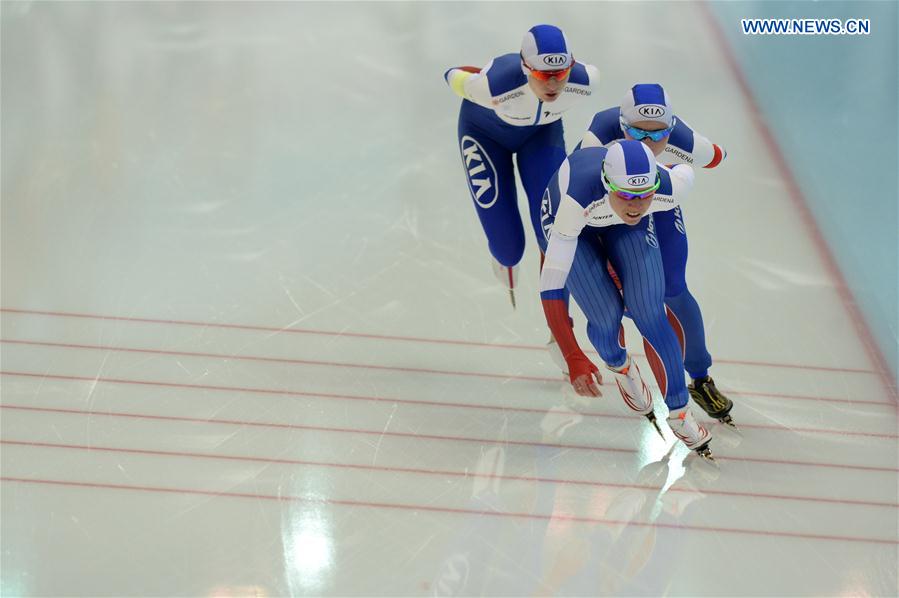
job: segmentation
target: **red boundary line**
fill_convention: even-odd
[[[578,516],[555,513],[548,515],[533,513],[492,511],[398,503],[383,503],[347,500],[313,498],[290,495],[271,495],[165,487],[144,486],[28,478],[5,477],[0,477],[2,482],[98,489],[138,491],[142,492],[197,495],[228,498],[238,498],[326,505],[419,511],[442,513],[530,519],[549,521],[562,521],[614,525],[627,525],[677,530],[690,530],[703,532],[745,534],[768,537],[785,537],[812,540],[821,540],[883,544],[893,546],[899,544],[897,540],[887,539],[811,534],[795,532],[769,531],[746,529],[630,521]]]
[[[862,315],[851,291],[811,211],[808,201],[787,163],[778,143],[767,124],[761,117],[762,112],[743,70],[736,58],[733,50],[726,38],[722,28],[713,14],[707,2],[700,2],[702,12],[722,51],[723,56],[739,86],[748,105],[754,123],[773,160],[788,188],[790,197],[822,260],[825,267],[833,281],[842,303],[847,312],[859,338],[881,381],[888,397],[899,404],[899,394],[885,358],[872,334],[867,322]]]
[[[0,308],[0,312],[27,315],[42,315],[47,316],[157,324],[259,331],[279,333],[304,334],[410,342],[457,345],[484,348],[545,351],[545,345],[508,344],[406,336],[356,333],[342,331],[338,332],[282,327],[204,322],[181,320],[112,316],[82,313],[34,310],[10,308]],[[766,362],[745,360],[729,360],[716,358],[716,362],[752,366],[867,374],[879,374],[876,370],[857,368],[847,368]],[[644,353],[630,352],[634,355],[645,357]],[[589,349],[586,353],[597,355],[595,351]]]
[[[313,392],[285,389],[271,389],[248,387],[236,387],[142,380],[32,373],[5,371],[0,370],[0,376],[11,376],[96,383],[122,384],[174,388],[181,388],[189,390],[206,390],[226,392],[241,392],[272,395],[390,403],[442,408],[471,409],[505,412],[530,413],[544,415],[547,409],[508,405],[497,406],[484,404],[397,398],[360,395]],[[828,434],[890,439],[895,440],[899,438],[896,434],[848,430],[777,426],[761,424],[748,424],[740,423],[739,429],[758,429],[776,431]],[[633,416],[592,411],[577,412],[579,416],[636,421]]]
[[[239,455],[226,455],[215,453],[200,453],[185,451],[169,451],[146,449],[78,445],[14,440],[0,440],[0,445],[61,449],[67,450],[108,452],[168,457],[181,457],[191,459],[199,459],[307,466],[335,469],[343,469],[436,476],[497,479],[514,482],[528,482],[660,491],[661,487],[644,484],[627,484],[590,480],[582,480],[526,476],[504,475],[496,474],[495,469],[489,474],[476,472],[342,463]],[[853,499],[842,499],[719,490],[702,488],[702,494],[806,502],[818,502],[832,504],[873,507],[899,508],[899,503],[894,503]],[[680,488],[674,485],[665,492],[695,493],[695,490]]]
[[[480,377],[504,380],[518,380],[535,382],[563,384],[561,377],[550,377],[528,376],[517,374],[501,374],[485,372],[472,372],[406,367],[296,359],[260,356],[232,355],[201,352],[195,352],[125,347],[121,347],[13,339],[0,339],[0,343],[6,344],[30,345],[57,348],[123,352],[233,360],[240,360],[326,367],[338,367],[427,374]],[[898,406],[892,402],[844,399],[752,391],[744,391],[722,387],[723,392],[738,396],[756,396],[774,398],[845,403],[853,405],[883,405],[894,409]],[[615,387],[609,382],[603,382],[602,386]],[[653,388],[659,387],[649,384]]]
[[[88,411],[73,409],[36,407],[13,405],[0,405],[0,410],[13,410],[63,414],[181,422],[269,428],[288,430],[301,430],[330,433],[372,435],[376,436],[480,444],[497,444],[496,439],[378,430],[374,430],[266,422],[254,422],[243,420],[218,419],[144,414],[130,412]],[[849,464],[843,464],[745,457],[721,456],[716,453],[716,460],[774,465],[787,465],[893,473],[899,473],[899,468]],[[505,439],[501,441],[505,445],[535,447],[540,446],[565,449],[630,454],[638,453],[638,449],[607,447],[578,444],[569,444]]]
[[[0,343],[7,344],[32,345],[58,348],[124,352],[231,360],[240,360],[329,367],[338,367],[358,369],[368,369],[414,373],[493,378],[504,380],[511,379],[538,382],[563,383],[561,376],[555,377],[528,376],[517,374],[501,374],[485,372],[474,372],[408,367],[312,360],[260,356],[232,355],[211,353],[109,346],[12,339],[0,339]]]

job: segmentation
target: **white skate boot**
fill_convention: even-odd
[[[647,418],[662,438],[665,438],[659,426],[653,411],[652,395],[642,378],[637,365],[628,354],[625,364],[617,369],[607,368],[615,374],[615,380],[622,397],[629,409]]]
[[[515,291],[517,284],[519,266],[517,265],[510,267],[504,266],[494,258],[491,258],[494,273],[498,280],[508,289],[513,309],[516,309]]]
[[[676,436],[685,443],[688,448],[694,451],[706,460],[713,461],[715,460],[709,447],[709,443],[712,437],[711,433],[699,423],[695,419],[688,405],[681,408],[671,411],[667,419],[669,425]]]

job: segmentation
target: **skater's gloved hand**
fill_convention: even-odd
[[[573,332],[571,319],[568,314],[568,307],[563,297],[562,286],[541,292],[541,300],[549,327],[565,359],[571,383],[578,395],[589,397],[597,397],[602,395],[598,387],[602,380],[597,367],[587,358],[579,347]],[[544,268],[541,279],[545,276],[548,268]],[[564,278],[560,283],[564,285]]]
[[[597,367],[582,352],[570,356],[566,356],[566,362],[568,366],[570,381],[577,394],[581,396],[594,397],[602,396],[599,386],[602,382],[602,378]]]

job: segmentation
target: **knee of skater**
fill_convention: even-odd
[[[665,309],[665,305],[660,296],[657,301],[642,301],[628,304],[628,312],[634,320],[639,326],[644,324],[648,325],[654,322],[663,321],[667,321],[667,314]]]
[[[604,362],[613,364],[622,363],[626,358],[619,334],[619,326],[617,322],[614,326],[592,322],[588,322],[587,332],[589,340],[597,351]]]
[[[521,261],[524,251],[524,243],[520,245],[514,246],[498,246],[491,245],[490,248],[491,253],[496,260],[505,267],[513,267]]]
[[[620,326],[623,315],[623,311],[619,310],[616,315],[612,309],[608,312],[602,315],[592,314],[588,322],[588,336],[599,338],[610,338],[617,339]]]
[[[665,294],[666,299],[674,298],[682,294],[687,291],[687,287],[686,280],[682,278],[672,280],[666,279]]]

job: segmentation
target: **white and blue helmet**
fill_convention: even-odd
[[[654,155],[647,145],[635,140],[623,140],[610,146],[604,160],[603,170],[606,178],[615,186],[623,189],[634,190],[645,189],[654,185],[657,178],[657,163]]]
[[[564,34],[559,28],[552,25],[542,24],[532,27],[524,36],[521,48],[521,57],[528,67],[534,70],[543,71],[551,71],[569,68],[573,63],[573,57],[570,51]]]
[[[623,125],[641,121],[653,121],[661,123],[670,128],[673,124],[674,114],[667,96],[661,85],[654,83],[652,84],[638,84],[633,86],[625,95],[621,102],[620,112]]]

